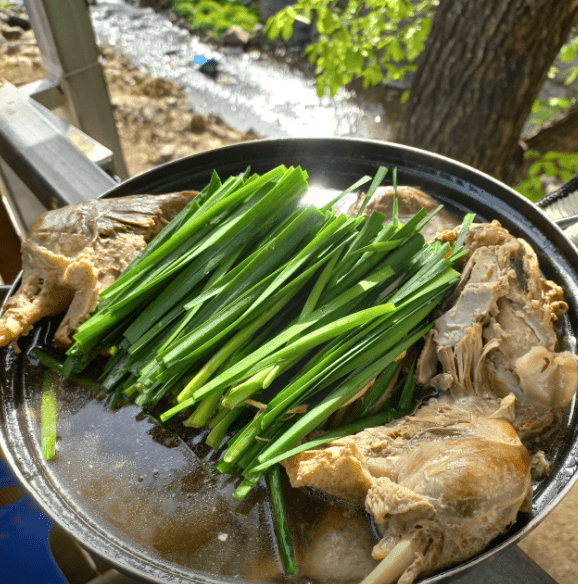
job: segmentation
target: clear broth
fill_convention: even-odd
[[[69,501],[99,521],[100,526],[146,553],[194,570],[257,582],[327,582],[333,584],[359,581],[377,564],[371,557],[371,550],[376,540],[368,517],[361,509],[350,507],[305,489],[292,489],[285,480],[285,497],[298,569],[297,576],[284,575],[276,541],[275,524],[266,483],[263,479],[246,499],[240,501],[231,496],[240,479],[219,473],[213,467],[219,455],[204,445],[205,431],[190,431],[182,426],[179,435],[157,424],[137,406],[127,405],[111,410],[107,398],[54,374],[58,408],[57,431],[57,456],[46,464]],[[27,360],[25,388],[38,388],[26,401],[29,419],[37,421],[35,438],[40,451],[40,414],[43,367]]]

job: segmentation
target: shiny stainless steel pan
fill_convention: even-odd
[[[88,550],[131,578],[148,583],[181,583],[238,582],[244,579],[216,574],[217,569],[232,574],[235,570],[223,558],[215,562],[215,570],[198,568],[188,552],[204,533],[191,506],[197,505],[195,480],[203,480],[201,489],[206,495],[205,507],[214,506],[216,519],[225,512],[234,514],[240,510],[211,495],[213,489],[226,494],[229,487],[225,479],[197,472],[203,465],[202,435],[178,437],[155,426],[136,406],[112,412],[88,391],[65,384],[58,389],[58,458],[46,463],[41,456],[39,408],[43,370],[29,355],[32,347],[48,345],[56,319],[46,319],[20,344],[22,352],[17,355],[11,347],[0,350],[0,445],[16,475],[45,512]],[[343,189],[365,174],[373,175],[379,166],[398,167],[398,183],[420,187],[456,213],[475,212],[479,221],[499,220],[510,232],[529,241],[536,251],[545,276],[563,286],[570,309],[561,328],[563,348],[576,351],[574,331],[578,329],[578,251],[561,230],[540,209],[498,181],[454,161],[419,150],[377,141],[329,139],[264,140],[221,148],[167,164],[123,182],[102,196],[116,197],[140,193],[160,193],[203,188],[215,168],[222,178],[250,168],[261,173],[279,164],[300,165],[310,173],[310,185],[324,189]],[[548,515],[577,479],[578,417],[574,401],[559,419],[552,433],[548,454],[553,464],[547,478],[536,486],[531,513],[521,514],[517,523],[478,557],[421,582],[433,583],[465,573],[524,537]],[[226,536],[239,538],[239,563],[248,542],[270,549],[270,533],[262,533],[270,520],[262,509],[256,509],[257,520]],[[254,579],[268,581],[263,571]],[[208,548],[207,553],[218,554],[218,549]]]

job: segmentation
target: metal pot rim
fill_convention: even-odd
[[[398,167],[398,183],[418,186],[458,212],[473,211],[483,220],[497,219],[515,234],[525,238],[535,247],[547,276],[563,284],[570,305],[569,327],[578,329],[578,251],[559,228],[539,208],[505,185],[485,174],[453,160],[414,148],[372,140],[335,138],[260,140],[224,147],[165,164],[127,180],[103,194],[104,198],[131,194],[170,192],[200,188],[207,183],[214,168],[222,177],[241,172],[248,166],[258,173],[280,164],[300,165],[310,172],[312,179],[328,186],[347,186],[363,174],[371,174],[381,165]],[[239,580],[185,569],[170,562],[153,561],[130,543],[114,536],[106,526],[85,516],[72,501],[64,500],[26,433],[27,420],[19,408],[24,390],[17,375],[15,383],[8,384],[0,376],[0,445],[17,477],[47,515],[87,549],[119,571],[144,582],[159,583],[167,581],[189,583],[239,582]],[[576,463],[578,448],[578,424],[573,423],[578,415],[573,404],[569,407],[566,442],[547,484],[540,488],[531,513],[483,553],[468,561],[421,581],[429,584],[467,571],[520,540],[538,525],[569,491],[578,478]],[[5,364],[18,369],[22,358],[5,350]],[[19,283],[19,278],[9,291],[12,295]]]

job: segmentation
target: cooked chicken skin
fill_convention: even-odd
[[[472,398],[453,399],[449,396],[432,400],[412,416],[382,427],[369,429],[295,456],[285,464],[293,487],[309,486],[343,499],[364,504],[380,528],[383,538],[373,549],[374,559],[383,559],[401,540],[415,539],[420,550],[399,580],[399,584],[410,584],[418,574],[433,572],[467,559],[480,552],[515,521],[518,511],[532,500],[530,456],[511,425],[514,417],[515,396],[511,395],[501,401]]]
[[[447,309],[436,321],[435,327],[429,333],[417,369],[417,382],[423,385],[431,385],[442,391],[449,391],[456,397],[471,395],[502,397],[513,392],[519,400],[518,417],[513,426],[524,434],[538,431],[551,423],[554,410],[568,404],[578,389],[578,357],[570,352],[560,352],[553,322],[568,309],[562,298],[562,288],[541,278],[536,254],[526,242],[513,236],[495,221],[490,224],[473,225],[465,242],[470,254],[459,285],[446,305]],[[456,231],[444,235],[449,241],[456,236]]]
[[[191,200],[195,193],[186,192],[166,195],[138,195],[115,199],[89,200],[44,214],[35,222],[22,244],[22,261],[23,273],[21,286],[5,305],[5,311],[0,320],[0,347],[29,333],[35,323],[44,317],[67,311],[55,335],[54,342],[65,347],[72,345],[71,337],[98,301],[98,294],[113,283],[116,279],[153,237]]]

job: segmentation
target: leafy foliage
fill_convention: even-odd
[[[578,51],[578,35],[572,35],[566,44],[562,48],[559,55],[560,60],[565,63],[571,63],[576,58]],[[564,83],[568,86],[578,79],[578,67],[571,67],[565,72],[564,79]],[[553,66],[550,70],[548,76],[551,78],[555,77],[559,71],[559,67]]]
[[[527,179],[515,187],[517,191],[529,199],[534,202],[542,198],[543,194],[542,177],[557,178],[564,182],[569,181],[578,171],[578,153],[572,153],[553,151],[548,152],[542,156],[537,151],[527,151],[524,157],[536,160],[530,166]]]
[[[535,161],[530,166],[527,179],[517,185],[516,190],[534,202],[543,197],[543,178],[556,178],[564,182],[570,180],[578,171],[578,153],[551,151],[543,155],[535,151],[527,151],[524,156]],[[575,99],[565,98],[549,98],[547,99],[539,99],[534,103],[530,117],[528,121],[529,125],[534,125],[544,123],[553,116],[561,112],[575,103]],[[558,57],[562,63],[572,63],[578,55],[578,35],[574,32],[561,50]],[[567,69],[562,77],[565,85],[572,85],[578,78],[578,67],[572,66]],[[560,67],[552,66],[548,74],[549,78],[554,79],[560,72]]]
[[[517,185],[516,190],[534,202],[543,197],[543,178],[556,178],[564,183],[570,180],[578,171],[578,153],[553,151],[548,152],[543,155],[536,151],[530,150],[525,153],[525,158],[533,160],[528,172],[528,178]],[[565,98],[549,98],[547,99],[539,99],[534,103],[530,117],[528,121],[529,125],[537,125],[545,122],[553,116],[563,111],[575,103],[575,99]]]
[[[390,81],[403,79],[407,72],[416,70],[415,60],[422,51],[431,27],[433,10],[438,0],[422,0],[416,3],[405,0],[351,0],[344,2],[337,0],[299,0],[296,4],[283,9],[267,22],[267,33],[271,39],[282,38],[287,41],[293,34],[293,27],[296,20],[315,24],[318,34],[318,39],[307,47],[306,52],[311,62],[316,64],[317,92],[320,97],[328,90],[333,97],[340,87],[349,83],[355,78],[361,79],[365,88]]]
[[[529,125],[535,125],[543,123],[558,113],[571,106],[574,102],[574,100],[567,98],[549,98],[545,99],[539,98],[534,102],[530,116],[528,120]]]
[[[246,7],[241,0],[169,0],[177,13],[189,21],[193,30],[209,30],[215,38],[219,38],[225,31],[233,25],[238,25],[251,33],[259,20],[258,10],[254,7]]]

